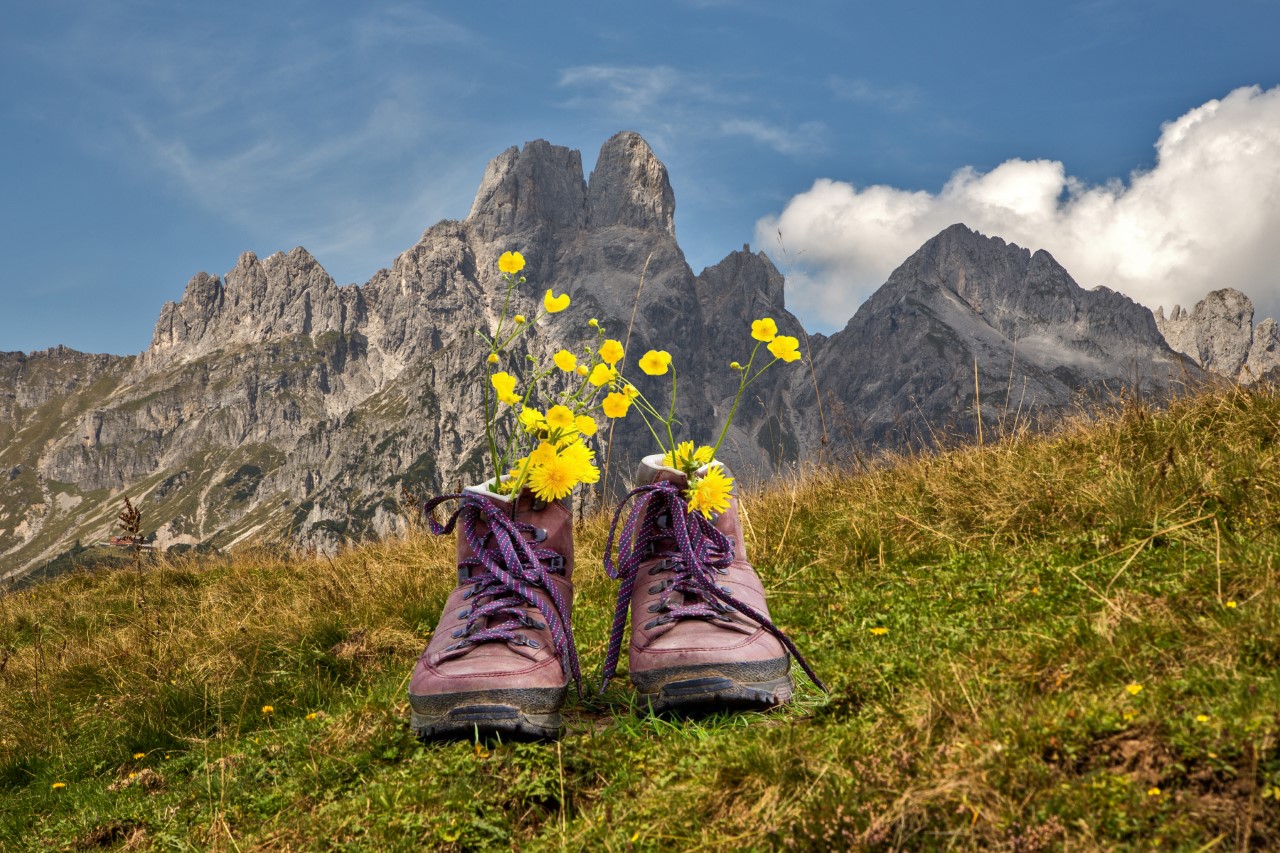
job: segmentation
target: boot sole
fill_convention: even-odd
[[[567,694],[567,688],[529,688],[421,696],[410,694],[412,730],[420,740],[461,739],[498,735],[514,739],[556,739],[561,735],[562,721],[560,710]]]
[[[653,713],[710,713],[718,711],[739,711],[764,710],[784,704],[791,699],[794,688],[789,672],[790,658],[785,657],[769,661],[731,664],[711,664],[655,670],[630,674],[642,703],[647,704]]]

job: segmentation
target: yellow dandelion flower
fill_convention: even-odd
[[[587,415],[580,415],[575,418],[575,422],[578,430],[583,436],[589,437],[595,434],[597,430],[595,419]]]
[[[708,519],[727,510],[732,492],[733,479],[725,475],[720,466],[713,466],[703,475],[690,483],[689,507],[691,511],[701,512]]]
[[[138,752],[133,755],[133,758],[136,760],[142,759],[146,757],[146,752]]]
[[[552,289],[546,289],[543,302],[545,310],[550,314],[557,313],[566,309],[570,303],[570,298],[568,294],[554,295]]]
[[[884,635],[888,633],[888,627],[876,626],[869,629],[871,634],[876,636],[880,636]]]
[[[547,461],[534,467],[529,474],[529,485],[536,497],[548,502],[560,499],[570,494],[576,482],[572,465],[569,461],[553,455]]]
[[[617,376],[617,372],[611,367],[603,363],[598,363],[591,370],[588,380],[593,386],[600,387],[614,380]]]
[[[639,361],[639,365],[642,371],[648,375],[655,376],[663,375],[667,373],[672,360],[670,353],[666,351],[649,350]]]
[[[1210,719],[1207,715],[1203,714],[1198,714],[1195,719],[1199,723],[1207,723]]]
[[[556,457],[556,451],[554,445],[548,442],[541,442],[537,448],[529,455],[529,460],[532,466],[539,466],[544,465]]]
[[[606,416],[612,419],[623,418],[631,405],[631,400],[624,394],[617,392],[611,392],[604,400],[602,404],[602,410]]]
[[[591,484],[599,481],[599,472],[594,463],[594,452],[579,440],[575,439],[564,446],[559,453],[560,458],[568,462],[572,467],[575,479],[580,482]]]
[[[514,393],[516,382],[515,377],[506,372],[499,372],[491,375],[491,382],[500,400],[509,405],[515,405],[520,401],[520,397]]]
[[[500,359],[497,353],[490,353],[486,360],[490,364],[498,364]]]
[[[57,781],[51,784],[51,790],[57,790],[62,789],[66,787],[66,783],[61,781]]]
[[[768,350],[777,358],[787,362],[792,362],[801,358],[798,348],[798,339],[792,336],[778,335],[772,339],[768,346]]]
[[[505,252],[500,256],[498,264],[501,272],[512,274],[520,272],[525,267],[525,261],[522,255],[518,252]]]
[[[556,405],[549,409],[546,415],[546,423],[552,429],[576,431],[576,422],[572,411],[568,408],[562,405]]]
[[[700,465],[709,464],[713,458],[714,450],[711,446],[701,445],[692,454],[692,460]]]
[[[1226,602],[1225,606],[1230,609],[1237,609],[1237,602],[1233,600],[1230,600]]]
[[[603,361],[611,366],[615,364],[624,357],[625,353],[623,346],[619,341],[612,339],[607,339],[601,347],[598,352]]]
[[[544,424],[544,417],[540,410],[534,407],[528,406],[523,407],[518,416],[519,421],[526,431],[532,433],[538,431]]]
[[[314,720],[318,718],[318,712],[309,712],[304,718],[309,721]]]
[[[1151,787],[1147,792],[1148,797],[1158,797],[1163,793],[1159,787]]]
[[[271,705],[263,705],[261,711],[262,714],[268,716],[273,715],[275,708]]]
[[[694,451],[694,446],[692,441],[686,441],[678,444],[674,452],[669,452],[664,455],[663,460],[663,464],[668,467],[675,468],[683,470],[691,459]]]
[[[777,327],[775,321],[771,318],[766,317],[752,322],[751,327],[751,336],[756,340],[767,343],[773,341],[777,334]]]
[[[1127,685],[1125,689],[1131,696],[1136,696],[1142,692],[1144,688],[1141,684],[1135,682]]]
[[[556,366],[561,370],[565,372],[574,372],[577,365],[576,356],[567,350],[562,349],[553,356],[553,360]]]

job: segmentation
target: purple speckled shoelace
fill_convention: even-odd
[[[667,607],[661,619],[668,621],[696,618],[730,621],[726,614],[735,610],[745,615],[779,640],[815,685],[826,692],[826,688],[792,641],[765,616],[733,596],[715,580],[717,574],[726,574],[733,560],[733,543],[701,514],[691,511],[678,486],[667,480],[633,489],[618,507],[606,545],[604,567],[610,578],[621,581],[603,674],[602,693],[616,672],[632,595],[642,560],[662,557],[661,570],[673,572],[675,577],[666,589],[682,594],[689,603]],[[623,510],[632,499],[637,500],[626,520],[618,544],[618,561],[613,560],[613,546]],[[676,551],[659,551],[655,544],[662,538],[675,538]]]
[[[472,493],[437,496],[424,504],[423,511],[433,535],[451,534],[460,517],[462,533],[475,555],[460,561],[459,568],[470,568],[469,576],[460,582],[473,585],[463,598],[474,600],[464,628],[454,634],[458,641],[447,647],[446,652],[462,654],[484,642],[505,642],[537,648],[539,642],[516,632],[522,628],[543,628],[523,610],[528,606],[536,607],[550,630],[555,651],[564,670],[581,690],[579,663],[570,622],[564,615],[569,612],[559,588],[547,575],[564,569],[563,556],[550,549],[533,547],[526,535],[538,533],[534,525],[515,520],[494,502]],[[459,506],[443,526],[434,519],[432,510],[447,500],[459,500]],[[550,605],[533,593],[537,588],[545,591],[550,599]],[[505,616],[506,620],[482,628],[477,626]],[[488,527],[488,532],[482,535],[476,529],[481,522]]]

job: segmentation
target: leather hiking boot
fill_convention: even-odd
[[[735,494],[730,497],[728,509],[711,520],[690,509],[682,492],[688,481],[682,472],[662,465],[662,454],[643,458],[637,480],[641,484],[619,505],[606,547],[605,568],[609,575],[621,582],[604,673],[605,685],[616,671],[629,609],[631,621],[629,667],[631,681],[653,711],[708,711],[724,709],[763,709],[783,704],[791,698],[790,658],[793,654],[814,683],[826,690],[790,640],[770,620],[762,583],[748,560]],[[627,501],[634,501],[620,535],[616,565],[612,560],[614,538]]]
[[[539,502],[526,489],[513,507],[513,498],[494,494],[481,487],[467,487],[462,494],[434,498],[423,507],[434,535],[449,534],[457,526],[458,585],[449,596],[439,623],[413,673],[409,688],[413,730],[421,739],[497,734],[548,739],[560,735],[561,712],[570,680],[581,681],[571,625],[573,549],[571,512],[562,502]],[[450,499],[459,499],[459,507],[443,526],[430,515],[435,506]]]

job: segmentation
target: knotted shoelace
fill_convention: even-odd
[[[471,585],[463,598],[475,602],[468,608],[466,625],[452,634],[458,641],[445,648],[447,653],[462,654],[486,642],[504,642],[537,648],[539,642],[516,632],[523,628],[550,629],[554,649],[564,671],[572,677],[580,693],[581,683],[579,663],[566,604],[559,588],[548,576],[564,570],[563,557],[551,548],[535,548],[526,534],[537,534],[538,527],[515,519],[492,501],[471,493],[442,495],[426,502],[422,508],[433,535],[449,535],[461,519],[461,532],[474,554],[458,564],[471,570],[461,583]],[[435,520],[432,512],[441,502],[458,499],[459,505],[443,526]],[[546,624],[538,623],[525,611],[530,605],[538,610]],[[535,589],[545,591],[551,603],[535,595]],[[488,529],[482,536],[477,529],[482,522]]]
[[[733,561],[733,542],[700,513],[691,511],[678,486],[665,480],[633,489],[617,508],[606,546],[604,566],[610,578],[621,581],[606,658],[601,693],[616,673],[631,599],[642,562],[655,557],[663,560],[649,570],[670,571],[675,575],[665,590],[683,594],[685,604],[665,605],[661,620],[669,622],[692,617],[741,624],[726,615],[736,609],[779,640],[814,684],[827,693],[826,687],[791,640],[766,617],[716,583],[716,576],[726,574]],[[622,527],[617,562],[612,559],[614,543],[624,507],[635,498],[636,502]],[[675,551],[659,549],[660,539],[675,539]]]

